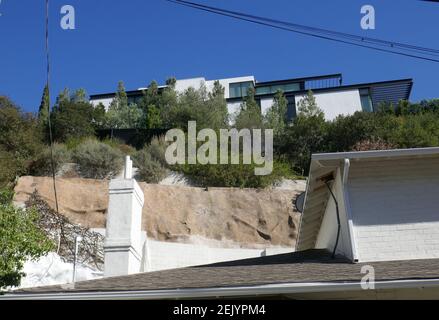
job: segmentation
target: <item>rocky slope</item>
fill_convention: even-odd
[[[200,188],[139,183],[145,194],[145,204],[143,210],[143,230],[147,231],[148,237],[158,240],[173,241],[186,241],[194,236],[198,236],[218,240],[228,240],[240,244],[244,247],[251,247],[263,245],[294,246],[297,234],[299,215],[295,210],[292,202],[298,194],[305,190],[305,184],[301,181],[291,183],[287,189],[267,189],[263,190],[227,188]],[[108,181],[73,178],[59,178],[57,182],[57,187],[60,212],[68,217],[71,221],[90,228],[104,228],[108,201]],[[36,189],[41,197],[54,207],[54,196],[52,179],[44,177],[21,177],[15,189],[16,194],[14,200],[16,204],[23,204]]]

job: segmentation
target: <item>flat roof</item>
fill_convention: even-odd
[[[371,93],[374,105],[383,100],[388,100],[392,98],[390,102],[396,103],[401,99],[407,100],[410,96],[413,85],[413,78],[408,78],[406,79],[390,80],[384,81],[335,86],[311,89],[314,92],[318,93],[354,89],[369,88],[374,87],[374,91]],[[317,80],[336,78],[342,78],[342,73],[318,76],[286,79],[260,82],[256,82],[254,86],[258,87],[267,85],[286,84],[284,83]],[[110,93],[98,94],[90,95],[90,99],[101,99],[114,97],[115,92]],[[140,93],[144,90],[135,90],[127,91],[128,96],[138,95]],[[304,90],[296,91],[290,94],[303,94],[309,91],[309,89]],[[242,96],[237,98],[230,98],[226,100],[235,101],[242,100]],[[270,93],[271,94],[257,95],[258,97],[271,96],[275,95]],[[159,90],[161,90],[167,86],[159,86]],[[218,79],[216,80],[235,79],[233,78],[226,78],[224,79]],[[191,80],[189,79],[180,79],[183,80]]]

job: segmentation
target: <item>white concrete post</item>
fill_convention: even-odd
[[[141,236],[142,210],[144,202],[144,197],[143,192],[136,181],[131,178],[132,172],[132,163],[128,156],[126,164],[124,179],[116,179],[110,181],[109,192],[109,203],[106,227],[106,236],[104,248],[105,253],[104,272],[105,277],[126,275],[141,272],[141,257],[142,253]]]
[[[133,163],[131,159],[130,160],[130,156],[126,156],[125,161],[124,175],[124,179],[131,179],[133,178],[132,174],[133,168]]]

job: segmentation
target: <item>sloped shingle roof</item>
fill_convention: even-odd
[[[73,292],[86,292],[97,291],[101,292],[149,290],[186,289],[251,286],[270,284],[326,282],[359,282],[364,275],[361,271],[361,267],[366,264],[354,264],[340,257],[332,259],[329,253],[323,250],[307,250],[307,251],[257,258],[226,262],[203,266],[144,273],[126,276],[106,278],[75,283],[75,289],[69,289],[64,286],[51,286],[18,290],[13,293],[50,293]],[[392,261],[367,263],[375,268],[376,281],[411,279],[439,279],[439,259],[424,260]]]

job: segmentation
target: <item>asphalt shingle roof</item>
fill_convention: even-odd
[[[58,292],[123,291],[154,290],[204,288],[247,286],[252,286],[270,284],[295,283],[330,282],[359,282],[364,275],[360,272],[363,265],[370,265],[375,268],[375,281],[390,280],[415,279],[439,279],[439,259],[373,262],[354,264],[341,257],[331,258],[330,253],[324,250],[313,250],[249,259],[219,263],[209,265],[137,274],[127,276],[113,277],[75,283],[75,288],[70,289],[65,286],[52,286],[17,290],[13,293],[54,293]]]

